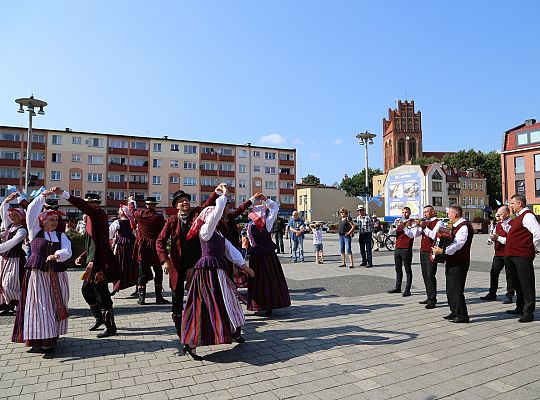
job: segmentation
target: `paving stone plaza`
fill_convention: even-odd
[[[452,324],[441,318],[449,313],[444,290],[444,266],[439,265],[438,278],[439,295],[437,309],[427,310],[417,302],[425,299],[418,252],[414,253],[412,297],[385,293],[394,286],[393,252],[383,251],[374,253],[374,268],[339,268],[337,235],[325,234],[325,264],[315,265],[310,235],[305,238],[306,263],[291,263],[288,254],[281,257],[291,294],[292,307],[275,311],[271,319],[247,313],[244,333],[247,343],[199,348],[204,361],[199,362],[183,355],[171,319],[169,306],[153,304],[153,293],[149,293],[148,306],[138,306],[127,289],[114,297],[118,335],[110,338],[96,340],[95,333],[86,330],[93,320],[80,293],[80,270],[70,270],[71,296],[68,335],[61,338],[53,356],[26,353],[24,345],[11,343],[12,317],[0,317],[0,399],[7,399],[153,399],[444,399],[540,399],[540,322],[521,324],[505,311],[514,307],[500,302],[481,302],[478,297],[487,293],[493,248],[486,244],[487,235],[476,235],[473,243],[472,260],[465,291],[471,320],[470,324]],[[499,284],[499,297],[502,301],[506,282],[502,273]],[[355,263],[360,264],[357,241],[354,245]],[[539,260],[535,261],[538,291]]]

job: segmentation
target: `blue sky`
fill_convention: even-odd
[[[370,166],[382,168],[382,120],[398,98],[413,100],[423,116],[424,151],[451,151],[473,148],[485,151],[500,149],[502,132],[530,118],[540,119],[540,26],[537,21],[540,1],[383,1],[163,1],[159,2],[111,1],[76,2],[59,0],[54,2],[28,1],[21,2],[1,2],[0,67],[0,125],[27,126],[26,116],[16,113],[15,98],[33,95],[48,102],[47,116],[35,118],[35,127],[152,136],[243,144],[247,142],[298,149],[298,176],[313,174],[330,184],[363,169],[365,155],[354,134],[367,130],[379,135],[370,149]]]

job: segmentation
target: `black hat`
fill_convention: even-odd
[[[146,198],[145,203],[150,204],[158,204],[158,202],[156,198],[157,197],[151,196],[150,196]]]
[[[191,195],[186,193],[182,190],[177,190],[173,195],[172,206],[176,208],[176,204],[181,197],[185,197],[188,198],[189,201],[191,201]]]
[[[22,206],[18,203],[9,203],[8,206],[8,208],[15,209],[22,209]]]
[[[84,200],[88,202],[92,202],[100,204],[101,202],[99,195],[94,193],[87,193]]]
[[[59,206],[58,200],[54,199],[46,199],[46,201],[44,205],[43,206],[44,209],[51,210],[56,210],[60,207]]]

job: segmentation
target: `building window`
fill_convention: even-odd
[[[276,174],[276,167],[265,166],[265,173],[268,174]]]
[[[191,197],[191,203],[196,203],[197,201],[197,194],[193,194],[192,192]]]
[[[443,205],[442,197],[432,197],[432,205],[435,206],[439,206],[439,207]]]
[[[88,182],[103,182],[103,174],[101,173],[88,173]]]
[[[216,186],[217,184],[217,179],[215,178],[202,177],[200,183],[201,181],[201,185],[206,186]]]
[[[115,139],[110,139],[109,142],[109,147],[112,148],[123,148],[127,149],[128,147],[128,142],[123,140]]]
[[[157,202],[161,202],[161,192],[152,192],[152,196],[155,197]]]
[[[540,179],[536,178],[538,179],[535,179],[535,197],[540,197]]]
[[[436,181],[432,181],[432,191],[437,192],[442,192],[442,182]]]
[[[214,148],[212,147],[201,147],[201,154],[214,154]]]
[[[254,172],[260,172],[261,170],[261,169],[260,165],[254,165]]]
[[[247,156],[247,150],[243,149],[242,148],[239,152],[239,158],[246,158]]]
[[[0,169],[0,178],[19,178],[19,169],[9,169],[4,168]]]
[[[81,154],[72,154],[72,162],[81,162]]]
[[[162,144],[160,143],[153,143],[153,151],[156,152],[161,152],[162,150]]]
[[[45,153],[37,152],[32,152],[31,155],[31,160],[34,161],[44,161],[45,157]]]
[[[241,179],[240,181],[239,179],[239,182],[238,187],[241,188],[245,188],[246,186],[246,180]]]
[[[130,183],[141,184],[146,184],[147,182],[147,176],[145,175],[140,175],[136,174],[138,175],[130,175]]]
[[[170,163],[170,167],[175,168],[179,168],[179,160],[171,160]]]
[[[45,135],[41,134],[33,134],[32,137],[32,142],[35,143],[45,143]]]
[[[478,190],[478,184],[479,183],[475,182],[475,190]]]
[[[161,160],[159,159],[153,159],[153,168],[161,168]]]
[[[206,202],[204,201],[208,200],[209,196],[209,194],[201,194],[201,202]]]
[[[57,181],[61,180],[61,172],[59,171],[51,171],[51,180]]]
[[[130,145],[131,145],[131,149],[138,150],[147,150],[147,144],[146,142],[136,141],[132,141]]]
[[[484,203],[484,198],[482,197],[479,198],[480,202],[480,206],[481,204],[483,207]]]
[[[253,151],[253,156],[256,157],[261,157],[261,152],[259,151]]]
[[[239,164],[239,172],[242,173],[246,173],[246,165],[244,164]]]
[[[517,174],[526,172],[525,171],[524,158],[523,156],[519,156],[514,158],[515,168],[515,173]]]
[[[293,196],[289,195],[283,195],[285,196],[280,196],[280,202],[284,204],[294,204],[294,200]]]
[[[277,189],[277,182],[275,181],[265,181],[265,189]]]
[[[210,163],[206,162],[202,164],[201,168],[205,170],[217,170],[217,167],[215,163]]]
[[[474,197],[474,205],[478,205],[478,197]]]
[[[466,197],[463,197],[462,200],[462,205],[465,206],[466,206],[467,201],[466,203]]]
[[[121,191],[112,191],[108,192],[108,197],[114,200],[126,200],[127,198],[126,193]]]
[[[103,156],[95,156],[89,155],[88,158],[88,164],[93,165],[99,165],[103,164],[104,159]]]
[[[480,187],[479,190],[482,191],[483,191],[483,183],[480,183]]]
[[[184,161],[183,168],[187,170],[196,170],[197,168],[197,164],[194,162]]]
[[[74,180],[80,180],[81,178],[81,173],[79,172],[71,172],[71,179]]]
[[[80,144],[82,143],[82,139],[83,138],[79,137],[74,136],[73,138],[72,136],[72,144]]]
[[[179,182],[179,176],[175,175],[171,175],[173,176],[170,176],[170,183],[174,184],[178,184]]]
[[[196,178],[194,177],[184,177],[184,185],[187,186],[196,186]]]
[[[0,154],[0,158],[4,159],[15,160],[20,160],[20,152],[16,151],[1,151]]]
[[[222,151],[222,155],[227,156],[233,156],[233,149],[229,148],[223,148]]]
[[[260,180],[255,180],[254,182],[254,186],[257,187],[262,187],[262,181]]]
[[[133,166],[146,166],[148,165],[148,161],[146,159],[136,158],[130,158],[130,165]]]
[[[239,203],[243,203],[247,201],[247,196],[245,195],[240,195],[238,196],[239,202]]]
[[[184,145],[184,153],[187,154],[196,154],[197,152],[197,147],[193,145]],[[171,145],[171,149],[172,151],[172,147]]]
[[[81,197],[81,191],[79,190],[71,190],[70,194],[76,197]]]
[[[535,154],[534,157],[534,164],[535,172],[536,172],[540,171],[540,154]]]
[[[62,143],[62,135],[52,135],[52,144],[55,145],[61,145]]]
[[[268,160],[275,160],[276,158],[276,153],[274,152],[265,152],[265,159]]]
[[[109,157],[109,164],[112,165],[126,165],[127,158],[125,157],[119,157],[111,156],[113,157]]]
[[[219,169],[222,171],[227,171],[231,172],[235,170],[234,169],[233,164],[219,164]]]
[[[120,174],[109,174],[108,176],[108,180],[109,182],[118,183],[125,183],[127,182],[126,175]]]
[[[170,146],[171,151],[179,151],[179,145],[177,144],[171,144],[171,148]],[[185,145],[184,149],[186,147]],[[184,151],[185,153],[187,152],[185,151]]]
[[[103,147],[104,141],[103,139],[99,138],[92,138],[90,139],[89,140],[89,147]]]
[[[161,176],[153,176],[152,179],[152,183],[155,185],[161,185]]]
[[[469,197],[468,204],[469,202],[469,206],[470,205],[474,204],[472,202],[472,197]]]
[[[472,182],[469,182],[468,185],[469,190],[472,190]]]
[[[463,189],[466,189],[467,187],[467,183],[465,182],[463,182]]]
[[[290,160],[294,160],[294,155],[292,154],[284,153],[280,153],[279,155],[279,159],[281,160],[285,160],[289,161]]]

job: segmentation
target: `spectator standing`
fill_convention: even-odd
[[[338,225],[339,241],[340,245],[341,261],[341,265],[338,267],[346,267],[345,254],[346,252],[348,254],[350,263],[350,268],[354,268],[353,257],[351,247],[351,241],[354,234],[355,226],[352,219],[349,215],[348,210],[342,207],[339,211],[340,216],[340,220]]]
[[[292,262],[297,262],[298,257],[302,263],[304,261],[303,244],[304,236],[304,232],[306,228],[304,220],[300,218],[297,210],[293,210],[292,217],[288,225],[290,238],[292,242]]]
[[[274,222],[272,229],[272,233],[274,236],[274,240],[276,244],[277,249],[276,253],[284,253],[284,247],[283,238],[285,231],[285,224],[284,220],[280,215]]]
[[[359,235],[359,242],[362,261],[360,265],[368,268],[372,267],[372,242],[373,226],[373,222],[370,216],[365,213],[364,205],[358,205],[357,209],[358,215],[356,221],[358,227]]]
[[[318,264],[322,264],[323,262],[323,233],[321,224],[318,223],[316,224],[311,225],[312,230],[313,244],[316,256],[316,263]]]

